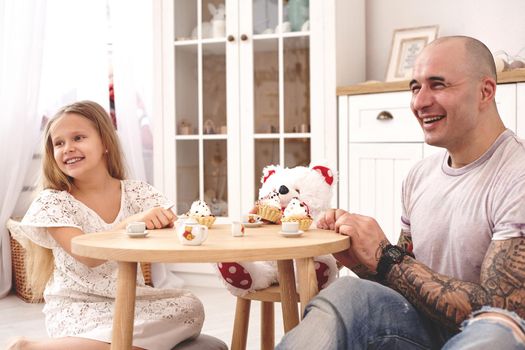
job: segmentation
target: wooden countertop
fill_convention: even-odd
[[[337,90],[337,96],[366,94],[386,92],[407,91],[409,90],[409,80],[404,81],[390,82],[371,82],[348,86],[338,87]],[[525,81],[525,69],[516,69],[514,70],[498,73],[498,84],[521,82]]]

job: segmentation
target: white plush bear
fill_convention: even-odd
[[[313,227],[323,212],[330,207],[333,186],[336,181],[336,176],[330,168],[320,165],[312,165],[308,167],[300,166],[293,168],[284,168],[280,166],[271,165],[264,168],[261,180],[262,185],[259,191],[259,200],[264,198],[274,200],[277,193],[282,212],[293,198],[297,198],[308,210],[310,215],[314,220]],[[232,294],[241,296],[247,293],[266,288],[273,284],[278,282],[278,276],[277,265],[275,261],[260,261],[256,262],[225,262],[217,264],[217,270],[226,287]],[[326,287],[336,278],[338,270],[335,259],[330,255],[325,255],[314,258],[319,290]]]

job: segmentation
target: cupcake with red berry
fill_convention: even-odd
[[[306,231],[309,229],[314,219],[311,217],[309,209],[306,203],[302,202],[297,198],[293,198],[286,207],[283,215],[281,219],[282,222],[299,222],[299,230]]]
[[[276,192],[270,192],[267,196],[260,199],[256,202],[257,213],[262,219],[267,220],[276,224],[282,216],[280,200],[279,199],[279,194]]]
[[[193,202],[190,209],[187,214],[190,217],[196,220],[200,225],[205,225],[210,229],[215,221],[215,216],[211,214],[211,211],[209,207],[206,202],[201,200],[198,200]]]

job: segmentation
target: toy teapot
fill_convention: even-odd
[[[189,218],[184,220],[180,220],[177,224],[176,232],[179,240],[182,245],[200,245],[207,239],[208,235],[208,227],[204,225],[200,225],[197,221],[191,218]]]

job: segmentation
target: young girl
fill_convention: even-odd
[[[112,322],[117,276],[117,263],[78,256],[71,252],[71,241],[73,237],[94,232],[124,228],[128,222],[143,221],[149,230],[172,226],[177,216],[162,207],[170,202],[153,187],[141,181],[125,180],[123,161],[117,135],[109,117],[102,107],[94,102],[82,101],[64,107],[48,123],[44,133],[43,180],[44,189],[34,201],[20,224],[25,237],[28,256],[29,283],[35,293],[44,290],[45,304],[44,310],[47,332],[52,339],[37,342],[19,339],[10,349],[109,349],[112,331]],[[198,335],[202,327],[204,316],[203,306],[197,298],[187,291],[175,289],[157,289],[146,286],[140,272],[137,282],[134,331],[133,340],[134,349],[169,349],[184,340]]]

